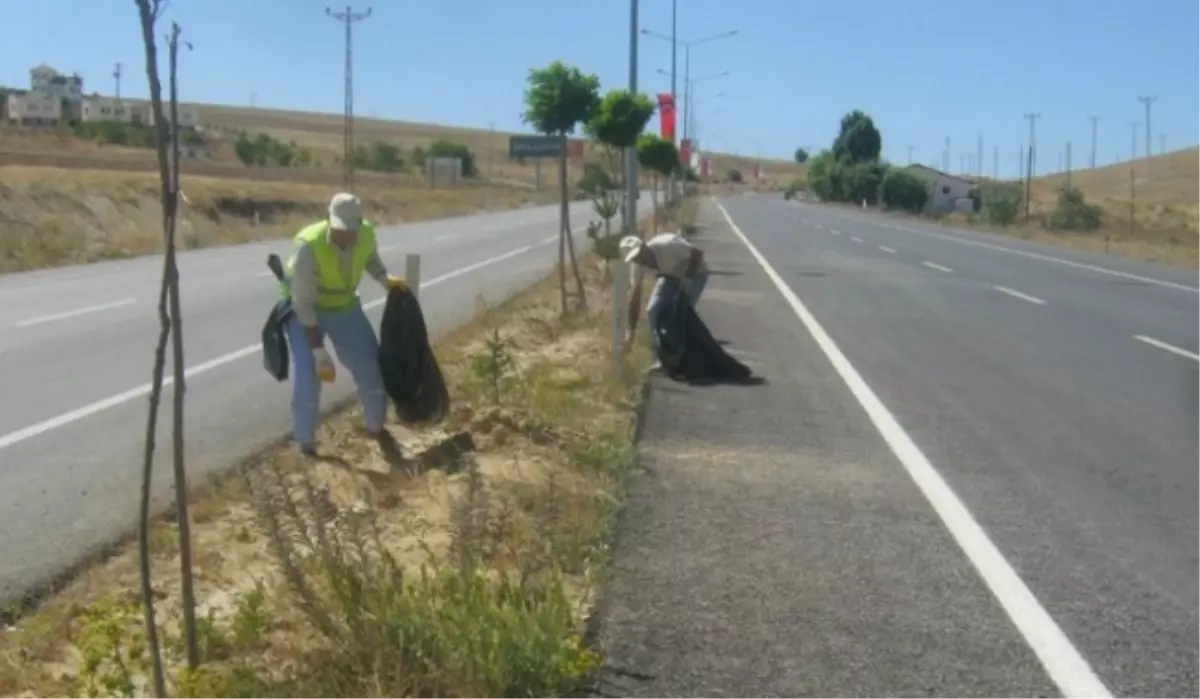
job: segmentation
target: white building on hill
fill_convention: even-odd
[[[55,96],[43,94],[31,91],[25,94],[9,94],[7,98],[6,111],[7,120],[11,124],[25,126],[56,126],[63,118],[63,109],[62,100]]]
[[[966,180],[920,164],[908,165],[909,170],[924,178],[930,182],[930,198],[925,210],[932,212],[945,212],[954,211],[959,200],[968,198],[973,183]]]
[[[95,95],[83,99],[80,109],[80,120],[86,122],[110,121],[130,123],[145,122],[147,110],[144,105],[123,100]]]
[[[36,93],[61,100],[65,100],[74,104],[80,102],[83,96],[83,78],[77,73],[70,76],[62,74],[49,65],[42,64],[30,70],[30,91]]]

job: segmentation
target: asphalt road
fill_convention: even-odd
[[[5,370],[0,407],[0,603],[10,601],[127,531],[136,520],[141,454],[154,347],[158,330],[156,304],[162,257],[150,257],[0,276],[0,366]],[[259,334],[267,312],[278,297],[278,286],[264,264],[268,253],[288,254],[289,240],[185,252],[180,258],[187,377],[186,446],[189,473],[194,480],[225,468],[290,432],[289,383],[275,383],[260,366]],[[436,335],[472,318],[479,298],[496,303],[544,276],[556,262],[557,207],[541,207],[383,228],[378,231],[380,254],[393,273],[404,274],[406,253],[421,254],[421,299],[429,329]],[[171,496],[169,411],[172,389],[164,390],[156,466],[156,496],[161,505]],[[578,250],[587,248],[584,225],[591,217],[589,202],[571,205]],[[383,291],[369,279],[359,289],[375,320],[382,311]],[[342,378],[322,394],[326,406],[352,394],[352,381]],[[639,202],[648,210],[649,196]]]
[[[698,308],[715,332],[769,382],[761,387],[684,387],[657,379],[645,427],[648,474],[630,508],[601,635],[610,652],[609,692],[645,695],[1074,695],[1197,696],[1198,506],[1197,396],[1198,298],[1196,273],[768,197],[746,196],[721,200],[737,233],[714,206],[701,241],[718,271]]]

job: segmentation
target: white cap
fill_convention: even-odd
[[[623,254],[625,263],[632,262],[640,253],[644,242],[639,237],[632,235],[627,235],[620,240],[619,248]]]
[[[340,192],[331,199],[329,210],[329,222],[332,229],[357,231],[361,224],[362,218],[362,208],[360,199],[354,194],[346,192]]]

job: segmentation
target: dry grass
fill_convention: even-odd
[[[391,453],[361,435],[357,408],[327,418],[319,436],[320,459],[303,461],[288,449],[267,453],[219,485],[195,495],[192,507],[203,666],[198,674],[181,671],[177,550],[172,523],[160,522],[152,535],[157,599],[172,694],[183,696],[565,696],[578,691],[599,660],[579,640],[608,551],[610,527],[632,464],[633,412],[639,402],[640,368],[649,361],[645,343],[637,343],[625,377],[612,378],[608,348],[607,275],[600,261],[590,257],[583,266],[593,314],[560,318],[553,276],[501,306],[480,309],[477,319],[445,336],[436,350],[453,395],[452,415],[445,424],[428,430],[388,424],[403,453]],[[0,636],[0,696],[120,695],[146,692],[148,661],[141,648],[136,549],[130,546],[84,573]]]
[[[123,172],[15,166],[1,166],[0,171],[0,273],[117,258],[155,252],[162,249],[158,176],[147,172]],[[290,236],[303,224],[321,218],[335,185],[303,182],[263,181],[184,175],[181,185],[186,199],[179,234],[184,248],[191,249]],[[431,190],[418,180],[394,178],[359,178],[355,191],[364,199],[370,217],[379,223],[389,224],[519,207],[531,203],[548,203],[553,196],[520,188],[502,187],[477,187]]]
[[[1117,255],[1191,269],[1197,268],[1200,257],[1200,149],[1192,148],[1151,158],[1151,176],[1147,177],[1145,160],[1074,172],[1070,184],[1083,193],[1087,202],[1099,206],[1102,212],[1100,228],[1092,231],[1060,231],[1051,229],[1044,223],[1057,204],[1059,188],[1066,183],[1066,175],[1055,175],[1034,179],[1031,185],[1030,222],[1004,226],[989,225],[982,217],[956,213],[931,218],[936,222],[953,227],[970,227],[1018,238],[1076,249]]]

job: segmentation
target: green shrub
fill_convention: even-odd
[[[376,141],[366,146],[356,146],[354,157],[354,164],[356,168],[375,172],[394,173],[406,171],[407,165],[399,147],[389,143]]]
[[[609,173],[602,167],[593,163],[584,164],[583,172],[578,182],[578,188],[590,195],[599,195],[616,187],[615,183]]]
[[[1098,229],[1102,222],[1103,211],[1099,206],[1087,203],[1082,192],[1078,189],[1064,184],[1059,190],[1057,203],[1055,208],[1046,219],[1046,226],[1052,230],[1085,232]]]
[[[1017,184],[992,182],[981,185],[978,189],[984,219],[990,224],[1005,226],[1013,224],[1017,219],[1021,209],[1023,198],[1021,186]]]
[[[928,181],[923,177],[909,170],[898,168],[892,168],[887,171],[882,180],[880,191],[880,199],[886,208],[903,210],[913,213],[919,213],[924,209],[930,199],[930,186]]]

